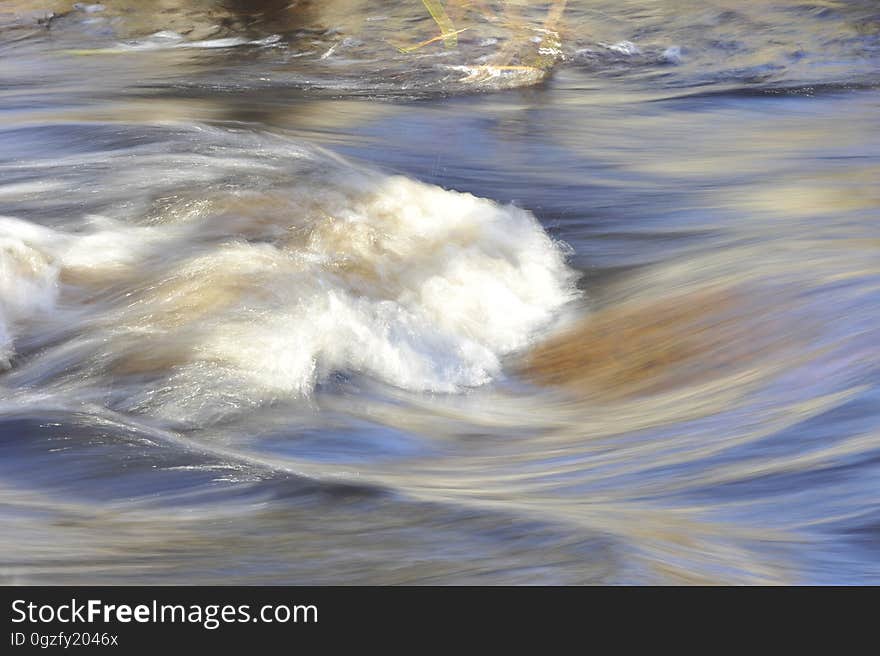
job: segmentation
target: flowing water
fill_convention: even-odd
[[[450,2],[436,22],[421,2],[130,1],[85,3],[0,1],[0,581],[7,583],[550,583],[880,583],[880,6],[873,0]]]

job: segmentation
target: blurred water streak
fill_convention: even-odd
[[[0,2],[0,367],[0,582],[22,583],[880,583],[880,256],[880,10],[875,2],[569,2],[560,21],[547,28],[551,3],[463,4],[448,15],[462,30],[453,49],[440,40],[403,53],[438,32],[421,3],[107,2],[100,6]]]

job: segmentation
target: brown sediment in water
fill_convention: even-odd
[[[680,386],[712,380],[754,364],[772,348],[780,346],[782,333],[772,327],[771,322],[755,320],[763,312],[755,312],[762,303],[741,288],[716,287],[657,299],[630,301],[596,311],[573,327],[549,339],[530,351],[519,367],[519,373],[535,384],[560,387],[582,394],[601,397],[622,397],[663,392]]]

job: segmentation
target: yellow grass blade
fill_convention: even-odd
[[[447,49],[457,47],[457,32],[454,25],[439,0],[422,0],[423,3],[436,23],[437,23],[441,30],[441,36]]]
[[[449,35],[443,35],[441,34],[411,46],[394,46],[402,53],[409,53],[436,42],[445,39]],[[460,34],[469,28],[463,28],[450,33],[454,35]]]

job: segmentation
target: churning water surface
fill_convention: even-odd
[[[880,567],[880,6],[871,0],[447,2],[446,37],[421,2],[126,1],[95,3],[0,1],[0,581],[7,583],[879,583]]]

